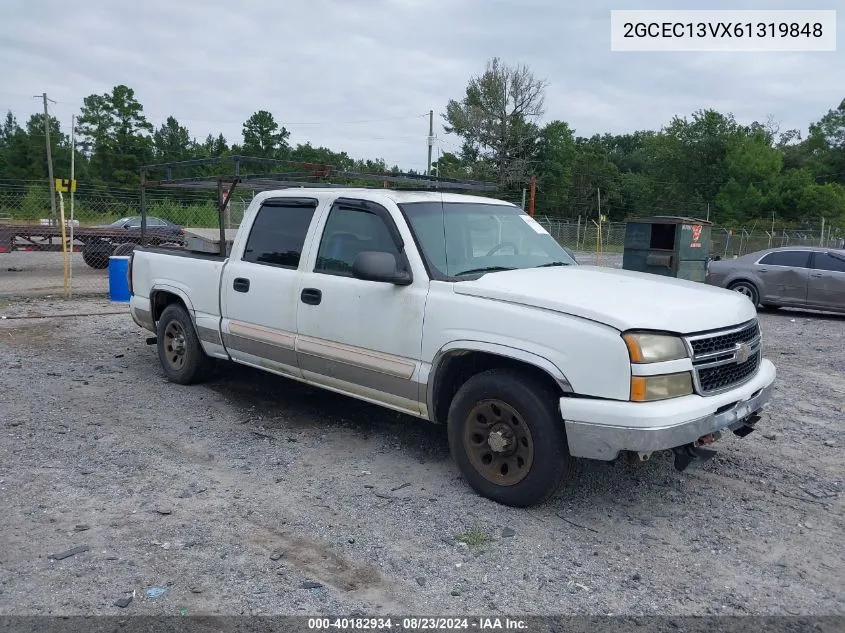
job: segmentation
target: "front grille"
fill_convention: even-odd
[[[720,335],[716,334],[711,337],[697,339],[690,342],[695,356],[723,351],[732,350],[737,343],[750,343],[761,335],[758,322],[755,320],[740,330]]]
[[[755,373],[759,364],[761,354],[759,350],[743,363],[738,364],[734,363],[705,368],[697,370],[699,383],[703,393],[719,391],[743,382]]]
[[[756,373],[762,359],[761,341],[762,337],[757,319],[740,327],[706,334],[692,335],[685,338],[693,354],[694,380],[696,391],[703,396],[721,392],[744,383]]]

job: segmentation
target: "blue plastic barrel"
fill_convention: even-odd
[[[113,302],[130,302],[130,293],[127,272],[128,274],[129,256],[109,256],[109,288],[110,300]]]

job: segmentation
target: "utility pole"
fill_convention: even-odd
[[[73,184],[75,177],[75,115],[71,116],[71,159],[70,176],[71,180],[70,203],[70,236],[69,283],[69,297],[72,296],[73,268],[74,238],[74,189]]]
[[[532,175],[530,178],[530,187],[529,210],[528,212],[531,217],[534,217],[535,204],[536,194],[536,176]]]
[[[598,213],[597,236],[596,263],[597,267],[600,263],[601,241],[602,219],[601,209],[601,205],[600,188],[597,188],[597,203]]]
[[[49,184],[50,188],[50,196],[52,220],[55,224],[56,217],[55,184],[54,180],[49,125],[48,100],[55,104],[55,101],[48,99],[46,92],[41,95],[36,95],[32,98],[40,98],[43,100],[44,114],[44,125],[46,145]]]
[[[706,219],[709,223],[710,211],[710,204],[708,201],[707,206],[707,214]]]
[[[430,110],[429,115],[429,129],[427,159],[427,170],[426,175],[431,178],[431,164],[433,141],[433,110]]]

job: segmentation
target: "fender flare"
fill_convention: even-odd
[[[501,344],[470,340],[454,340],[442,346],[435,355],[430,367],[426,388],[425,400],[429,418],[433,420],[435,409],[435,386],[437,374],[444,360],[451,354],[462,351],[487,353],[522,362],[533,366],[543,371],[556,381],[564,393],[574,393],[574,389],[565,375],[559,367],[543,356],[522,349]]]
[[[175,295],[181,299],[189,313],[192,320],[195,321],[195,310],[187,294],[182,288],[164,283],[154,283],[150,291],[150,297],[151,311],[153,314],[153,321],[155,322],[154,312],[155,306],[155,297],[158,292],[163,292]]]

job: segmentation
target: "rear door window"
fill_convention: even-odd
[[[317,200],[268,200],[260,208],[253,223],[242,258],[246,262],[293,269],[298,268],[305,241],[317,204]]]
[[[820,253],[816,253],[814,264],[814,269],[836,272],[845,272],[845,255],[841,256],[837,256],[827,253]]]

